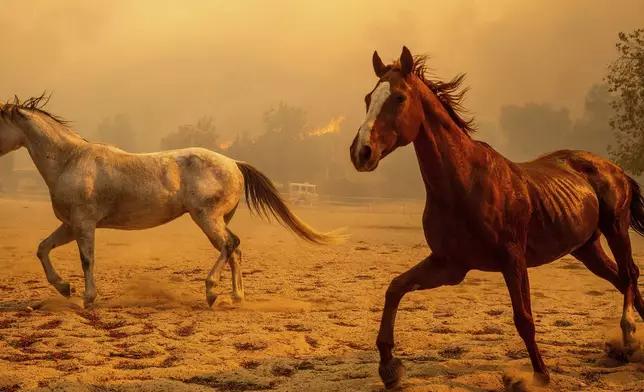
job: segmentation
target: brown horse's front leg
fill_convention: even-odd
[[[519,334],[526,346],[533,368],[535,381],[540,384],[545,384],[549,383],[550,379],[549,373],[542,358],[536,343],[535,336],[535,328],[531,308],[530,290],[529,283],[527,266],[524,259],[517,258],[509,261],[503,271],[503,275],[510,294],[512,304],[515,326]]]
[[[464,279],[469,269],[453,261],[451,262],[436,255],[431,255],[414,267],[392,280],[387,290],[380,328],[376,342],[380,355],[379,374],[387,389],[395,388],[399,383],[400,379],[404,373],[404,368],[400,360],[393,357],[392,352],[394,344],[394,336],[393,332],[396,314],[400,302],[405,294],[411,291],[435,288],[445,285],[456,285]]]

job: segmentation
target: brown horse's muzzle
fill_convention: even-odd
[[[377,168],[380,154],[369,144],[371,144],[369,140],[366,141],[360,138],[360,132],[359,130],[350,147],[350,157],[353,164],[357,171],[362,172],[367,172],[375,170]]]

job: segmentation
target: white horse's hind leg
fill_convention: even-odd
[[[70,285],[60,277],[50,260],[49,255],[52,249],[66,244],[72,241],[74,238],[72,230],[70,226],[66,224],[62,224],[48,237],[40,243],[37,251],[37,255],[40,260],[45,272],[48,282],[54,286],[60,294],[66,297],[70,297],[71,293]]]
[[[240,249],[236,249],[233,254],[229,261],[230,263],[232,279],[232,298],[234,302],[241,302],[244,298],[244,292],[242,276],[241,271],[242,257],[242,253]]]
[[[229,264],[231,269],[232,283],[232,297],[234,302],[241,302],[244,298],[243,280],[241,271],[242,257],[241,249],[237,248],[229,259]],[[224,216],[225,223],[228,224],[232,219],[238,206],[237,204],[233,209],[233,210]],[[239,239],[233,233],[228,230],[230,234],[234,236],[239,244]],[[215,276],[215,280],[219,281],[220,276]]]
[[[206,296],[209,306],[213,305],[217,296],[214,290],[224,265],[231,257],[239,245],[239,240],[233,233],[228,230],[222,216],[215,217],[210,213],[191,213],[191,217],[199,226],[209,239],[211,244],[221,253],[208,275],[205,282],[206,288]]]
[[[93,303],[97,296],[97,292],[94,279],[94,261],[95,233],[95,227],[90,227],[86,226],[81,228],[74,228],[74,234],[79,250],[85,281],[85,291],[83,297],[85,305]]]

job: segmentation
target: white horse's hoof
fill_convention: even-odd
[[[215,294],[208,294],[206,295],[208,304],[211,309],[216,300],[217,299],[217,295]]]
[[[62,281],[55,284],[55,287],[60,294],[67,298],[71,298],[71,287],[69,283],[67,282]]]

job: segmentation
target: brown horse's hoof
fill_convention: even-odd
[[[549,384],[550,382],[550,377],[549,373],[545,372],[547,373],[534,373],[533,380],[533,384],[537,385],[538,386],[545,386]]]
[[[399,386],[400,380],[404,376],[405,370],[403,362],[396,358],[392,358],[385,364],[380,363],[379,370],[379,375],[381,379],[384,384],[386,389],[393,389]]]

